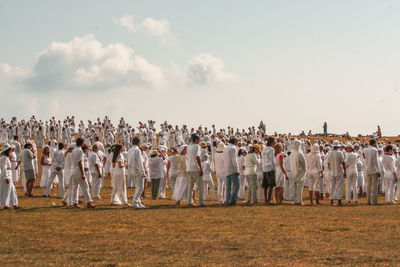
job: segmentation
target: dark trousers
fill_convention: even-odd
[[[160,181],[162,179],[151,179],[151,183],[152,197],[153,199],[157,198],[158,193],[159,189]]]

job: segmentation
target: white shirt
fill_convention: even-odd
[[[391,179],[389,178],[394,178],[393,173],[396,172],[396,159],[391,155],[386,155],[386,153],[383,157],[383,164],[384,174],[384,178]]]
[[[53,172],[57,172],[57,168],[61,168],[60,172],[61,171],[63,171],[64,166],[65,162],[64,157],[64,151],[62,150],[57,150],[54,154],[52,160],[51,171]]]
[[[98,172],[96,168],[96,164],[97,164],[101,172],[102,164],[102,163],[98,154],[97,153],[92,151],[92,152],[89,153],[89,158],[88,156],[89,164],[89,169],[91,173],[93,173],[97,174]]]
[[[71,167],[72,171],[72,175],[81,175],[80,166],[79,162],[83,162],[81,164],[85,163],[84,162],[84,154],[82,149],[80,148],[82,147],[75,147],[73,151],[71,156],[72,158],[72,165]]]
[[[232,174],[235,173],[239,173],[239,171],[237,159],[237,147],[232,144],[227,144],[229,145],[225,147],[223,152],[224,160],[225,175],[227,176]]]
[[[342,152],[338,150],[333,150],[329,152],[328,157],[328,162],[330,171],[330,175],[335,177],[343,175],[343,169],[342,171],[341,163],[344,163],[344,160]]]
[[[190,144],[187,151],[187,170],[185,171],[200,171],[197,161],[196,157],[200,157],[200,146],[197,144]]]
[[[220,176],[225,176],[225,169],[224,158],[223,153],[215,153],[215,165],[216,175],[222,177]]]
[[[140,175],[144,175],[144,169],[142,153],[138,146],[137,145],[133,145],[128,151],[127,161],[128,165],[128,169],[131,175],[140,174]]]
[[[260,160],[257,154],[255,153],[248,153],[245,158],[244,164],[245,164],[244,176],[245,175],[255,175],[257,170],[258,165],[260,161]]]
[[[358,157],[357,153],[353,152],[352,153],[348,153],[347,152],[345,161],[346,169],[346,173],[348,177],[353,174],[356,174],[357,172],[357,157]]]
[[[263,172],[269,172],[275,170],[275,164],[274,149],[270,146],[266,146],[262,151],[262,162]]]
[[[367,175],[370,174],[379,173],[378,158],[378,152],[376,148],[372,146],[369,146],[362,151],[362,156],[364,160],[364,165],[365,171]]]

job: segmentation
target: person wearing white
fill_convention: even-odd
[[[92,150],[89,154],[88,161],[89,159],[89,168],[92,178],[92,198],[95,199],[101,199],[100,194],[102,174],[102,167],[103,165],[99,155],[99,148],[96,143],[92,146]]]
[[[388,204],[393,204],[394,202],[394,192],[396,183],[398,178],[397,179],[396,168],[396,160],[393,155],[393,146],[388,144],[385,148],[385,153],[383,157],[384,181],[385,192],[386,202]]]
[[[351,201],[351,197],[353,194],[353,199],[355,204],[357,204],[358,200],[358,192],[357,188],[358,174],[357,168],[358,154],[354,152],[354,147],[350,144],[349,143],[346,147],[347,152],[345,161],[347,178],[346,179],[346,200],[349,204]]]
[[[248,193],[247,202],[255,204],[256,202],[257,204],[257,173],[256,173],[258,166],[260,163],[260,158],[259,158],[261,147],[258,145],[253,145],[255,146],[251,147],[249,153],[246,155],[245,160],[245,166],[244,175],[245,175],[248,182]]]
[[[50,155],[50,147],[47,145],[46,145],[43,150],[41,159],[42,173],[40,185],[40,187],[45,188],[49,179],[50,175],[50,170],[52,163],[52,161]]]
[[[126,161],[122,153],[123,147],[119,144],[115,144],[113,150],[112,165],[112,169],[111,174],[113,181],[113,187],[111,197],[111,205],[129,205],[127,198],[126,182],[125,171]]]
[[[58,177],[60,193],[61,198],[64,198],[64,167],[65,163],[64,154],[64,146],[63,142],[58,144],[58,149],[54,154],[52,161],[52,164],[50,170],[50,175],[46,185],[45,194],[44,192],[44,197],[48,197],[50,189],[56,176]]]
[[[293,201],[295,205],[302,205],[302,194],[304,183],[304,177],[306,170],[306,162],[303,154],[300,150],[301,143],[299,140],[295,139],[292,143],[291,148],[292,146],[292,151],[290,156],[291,178],[293,181],[293,189],[294,187],[293,196]]]
[[[134,183],[135,189],[135,194],[132,201],[132,207],[135,208],[146,208],[141,202],[141,195],[144,189],[144,180],[146,176],[144,166],[144,161],[142,156],[142,152],[139,147],[140,145],[140,140],[138,137],[134,137],[132,141],[132,147],[128,151],[128,171],[132,178]]]
[[[343,205],[341,199],[342,199],[343,189],[344,178],[346,178],[346,168],[344,160],[343,153],[339,149],[339,142],[335,140],[332,145],[334,149],[330,151],[328,155],[328,167],[330,170],[331,179],[330,196],[330,204],[334,206],[334,200],[337,200],[339,206]]]
[[[315,192],[316,203],[317,205],[321,204],[319,203],[320,197],[320,182],[321,182],[320,178],[322,174],[322,169],[323,171],[321,156],[319,149],[319,145],[317,143],[312,146],[311,151],[310,153],[306,155],[307,170],[307,174],[309,186],[309,191],[310,203],[313,204],[313,195]]]
[[[188,180],[187,200],[187,204],[194,206],[192,196],[193,198],[193,193],[194,185],[197,184],[199,203],[200,206],[204,206],[203,198],[204,192],[202,177],[203,173],[200,156],[200,145],[199,147],[200,138],[198,135],[194,134],[191,136],[192,142],[187,150],[187,169],[186,169]]]
[[[274,155],[275,151],[274,149],[275,143],[275,138],[273,137],[268,137],[267,139],[267,143],[262,152],[262,156],[261,158],[263,175],[262,186],[264,189],[264,199],[266,204],[269,205],[272,197],[273,188],[276,186],[275,159]]]
[[[231,137],[228,143],[228,146],[224,148],[223,154],[224,158],[226,180],[226,194],[227,204],[232,205],[236,205],[236,202],[239,189],[239,168],[237,160],[237,148],[235,145],[237,141],[235,137]]]
[[[240,185],[238,194],[238,198],[243,200],[244,199],[245,181],[246,180],[244,172],[245,170],[245,158],[247,154],[247,150],[243,148],[239,149],[238,159],[239,175],[239,183]]]
[[[62,202],[63,206],[66,206],[73,205],[72,196],[72,183],[71,179],[72,171],[72,152],[75,147],[75,144],[70,144],[67,151],[65,152],[64,157],[65,161],[64,166],[64,180],[65,186],[67,189],[64,195],[63,201]]]
[[[215,191],[215,187],[212,178],[212,173],[211,166],[209,160],[209,156],[206,154],[205,153],[202,157],[202,162],[203,176],[202,176],[204,192],[204,200],[208,200],[208,188],[210,188],[212,199],[212,200],[216,200]]]
[[[378,186],[379,182],[380,172],[378,164],[378,152],[376,148],[376,140],[371,138],[370,144],[367,148],[362,151],[362,156],[364,160],[364,165],[366,177],[366,183],[367,205],[372,205],[370,204],[377,205],[378,203]]]
[[[168,159],[170,163],[169,174],[170,185],[171,187],[172,192],[173,192],[178,174],[178,168],[177,155],[177,151],[175,147],[170,148],[171,154]]]
[[[284,167],[287,173],[289,179],[285,180],[284,190],[285,200],[289,201],[293,201],[293,181],[291,178],[290,156],[291,152],[291,151],[287,151],[287,155],[288,154],[284,159]]]
[[[188,185],[186,169],[187,168],[186,164],[186,161],[187,145],[181,145],[178,150],[179,156],[177,156],[178,168],[178,176],[175,185],[173,193],[172,199],[177,201],[176,205],[180,205],[182,200],[186,200],[187,198],[187,191]]]
[[[11,163],[10,159],[11,155],[11,150],[15,148],[14,145],[4,144],[1,151],[0,164],[0,168],[1,172],[0,177],[0,203],[2,208],[10,210],[12,205],[15,209],[19,209],[17,195],[16,191],[15,186],[12,180],[11,167]]]
[[[223,204],[225,200],[223,196],[226,196],[225,189],[225,170],[223,152],[225,146],[223,142],[219,142],[217,146],[217,149],[215,155],[215,169],[217,180],[218,185],[217,190],[218,200],[220,204]]]
[[[93,202],[89,192],[89,185],[85,175],[83,163],[84,163],[84,153],[82,149],[84,142],[82,138],[77,138],[76,142],[76,146],[72,152],[72,165],[71,167],[72,171],[71,175],[72,193],[72,202],[75,208],[82,208],[78,205],[79,199],[79,189],[81,186],[85,199],[88,208],[93,208],[96,206],[91,202]]]

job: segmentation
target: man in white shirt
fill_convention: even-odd
[[[264,194],[265,202],[268,206],[269,205],[271,200],[273,188],[276,186],[275,167],[275,158],[274,154],[275,138],[273,137],[268,137],[267,140],[267,144],[265,148],[263,149],[262,154],[262,163],[263,175],[262,186],[264,189]]]
[[[226,178],[225,182],[226,188],[226,200],[228,205],[236,205],[236,202],[240,185],[239,180],[239,170],[237,160],[238,155],[236,145],[235,147],[236,142],[236,138],[233,137],[229,139],[228,146],[225,147],[223,152],[224,162],[224,166]],[[233,190],[231,189],[233,185]]]
[[[91,174],[92,178],[92,198],[95,199],[101,199],[100,194],[101,183],[102,175],[102,169],[103,165],[100,157],[98,153],[99,153],[99,148],[96,143],[92,146],[92,150],[89,154],[88,160],[89,162],[89,170]]]
[[[128,151],[127,161],[128,163],[128,171],[132,178],[135,186],[135,194],[133,198],[132,205],[133,208],[146,208],[141,202],[141,195],[144,189],[144,185],[145,173],[143,162],[142,152],[139,147],[140,143],[140,139],[138,137],[134,137],[132,141],[132,147]]]
[[[366,177],[367,189],[366,187],[367,200],[367,204],[370,205],[372,204],[377,206],[378,202],[378,187],[380,174],[379,170],[378,161],[378,152],[376,148],[376,140],[371,138],[370,144],[367,148],[362,151],[362,156],[364,160],[364,164]]]
[[[193,206],[197,206],[193,202],[192,196],[193,192],[194,184],[196,183],[198,190],[199,205],[204,207],[203,196],[204,196],[203,189],[203,183],[202,178],[203,172],[201,164],[200,153],[200,145],[199,147],[200,137],[194,133],[191,137],[193,143],[189,145],[187,153],[187,170],[186,168],[188,179],[187,204]]]
[[[71,176],[72,190],[72,201],[75,208],[82,208],[78,205],[79,199],[79,190],[81,187],[88,208],[93,208],[97,207],[91,202],[93,202],[89,192],[89,186],[85,175],[83,163],[84,163],[84,153],[82,147],[84,144],[84,140],[81,138],[77,138],[76,142],[76,146],[72,152],[72,172]]]
[[[329,152],[327,160],[328,160],[328,167],[330,171],[331,180],[330,195],[330,204],[334,206],[334,200],[338,200],[338,206],[343,206],[341,201],[343,192],[343,188],[344,178],[346,178],[346,168],[344,160],[343,153],[339,149],[339,142],[335,140],[332,145],[333,146],[333,150]]]
[[[56,176],[58,176],[60,193],[61,198],[64,198],[64,149],[64,145],[61,141],[58,145],[58,149],[54,154],[52,160],[52,164],[50,170],[50,175],[46,185],[45,193],[44,193],[43,197],[48,197],[51,187]],[[62,204],[66,206],[66,203],[62,202],[64,203]]]

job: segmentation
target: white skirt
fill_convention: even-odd
[[[45,188],[50,175],[50,167],[52,166],[43,165],[42,168],[42,174],[41,178],[40,187],[44,188],[44,186]]]
[[[178,201],[186,200],[187,198],[187,192],[188,182],[186,177],[178,177],[176,180],[176,181],[173,194],[172,199]]]

